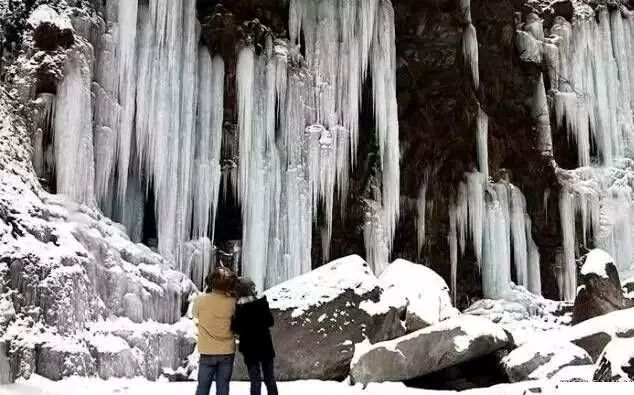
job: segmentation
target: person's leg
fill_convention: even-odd
[[[218,360],[216,374],[216,395],[229,395],[229,391],[230,383],[233,371],[234,359],[234,355],[228,355],[224,356],[217,356]]]
[[[215,364],[212,357],[206,356],[201,356],[200,358],[198,370],[198,383],[196,393],[196,395],[209,395],[210,390],[215,373]]]
[[[267,395],[278,395],[278,391],[274,371],[274,360],[270,359],[262,362],[262,369],[264,378],[264,382],[266,386],[267,390]]]
[[[248,369],[248,373],[250,381],[250,395],[261,395],[262,376],[261,371],[261,367],[259,362],[250,361],[249,363],[246,363]]]

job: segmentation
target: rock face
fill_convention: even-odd
[[[399,258],[390,264],[379,277],[379,281],[385,292],[383,297],[393,299],[404,298],[406,302],[406,326],[409,333],[437,323],[457,315],[459,311],[452,306],[449,288],[443,278],[428,267],[410,262]]]
[[[193,349],[193,334],[178,328],[182,314],[195,287],[183,274],[174,270],[171,263],[144,245],[132,243],[123,229],[92,208],[71,202],[63,196],[51,195],[43,191],[32,170],[26,132],[12,101],[0,89],[0,164],[0,280],[0,342],[3,346],[0,368],[4,373],[7,357],[11,371],[8,377],[29,377],[33,372],[55,380],[71,374],[88,375],[99,373],[101,377],[140,375],[156,380],[162,367],[177,368]],[[98,348],[89,346],[89,340],[95,336],[94,323],[117,318],[139,322],[144,337],[135,345],[125,334],[117,336],[128,346],[128,352],[101,354]],[[178,344],[187,343],[182,352],[173,352],[173,348],[167,348],[164,333],[170,333]],[[152,361],[150,370],[136,362],[139,357],[141,361]],[[172,353],[169,364],[164,363],[163,351]]]
[[[634,308],[631,308],[610,313],[590,319],[568,328],[563,329],[560,333],[550,335],[556,336],[560,339],[571,342],[587,351],[591,358],[596,361],[608,343],[615,338],[634,338]]]
[[[634,381],[634,339],[615,339],[606,346],[595,366],[593,381],[610,382],[630,382]]]
[[[510,352],[502,361],[505,370],[510,381],[515,382],[530,380],[541,380],[550,379],[564,367],[582,365],[592,364],[592,360],[585,350],[568,342],[551,342],[545,339],[541,341],[535,341],[525,344]]]
[[[403,306],[393,306],[381,298],[382,290],[377,279],[363,259],[356,255],[339,259],[306,274],[276,286],[266,292],[275,320],[275,325],[272,332],[276,354],[276,374],[279,380],[286,381],[301,379],[337,380],[344,379],[348,374],[355,344],[367,339],[374,343],[404,335],[405,330],[400,320]],[[242,364],[238,364],[235,377],[246,379]]]
[[[573,324],[581,322],[591,318],[625,308],[625,302],[622,288],[617,269],[612,258],[608,253],[600,249],[594,249],[587,254],[581,270],[580,285],[575,301],[573,315]]]
[[[356,346],[354,359],[351,364],[351,379],[356,383],[362,383],[390,381],[399,381],[416,378],[433,372],[490,354],[511,344],[511,340],[501,327],[485,319],[466,315],[462,315],[393,340],[370,345],[366,342]]]

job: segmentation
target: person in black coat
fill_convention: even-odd
[[[238,299],[232,323],[232,329],[239,339],[238,349],[243,355],[251,383],[251,395],[261,395],[262,380],[265,383],[268,395],[278,395],[277,387],[274,372],[274,363],[275,353],[271,336],[270,329],[275,324],[266,297],[258,298],[254,284],[250,279],[242,278],[237,282],[236,295]]]

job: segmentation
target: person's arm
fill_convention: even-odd
[[[268,302],[269,301],[265,299],[266,304],[265,321],[266,326],[269,327],[269,328],[274,326],[275,322],[274,323],[274,318],[270,309]]]

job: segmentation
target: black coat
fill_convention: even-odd
[[[273,359],[275,355],[270,329],[275,324],[269,306],[266,296],[251,302],[236,305],[235,313],[232,322],[232,330],[239,338],[239,350],[244,356],[245,363],[249,364]]]

